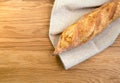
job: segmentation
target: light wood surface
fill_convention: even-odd
[[[96,56],[93,57],[70,69],[66,71],[63,67],[61,62],[58,57],[59,56],[52,56],[53,50],[54,50],[49,40],[48,35],[49,25],[50,15],[54,0],[0,0],[0,83],[120,83],[120,35],[117,39],[114,44]]]

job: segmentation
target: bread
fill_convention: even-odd
[[[115,20],[120,17],[120,0],[115,0],[111,2],[109,2],[98,8],[85,15],[79,20],[65,29],[63,33],[62,33],[60,37],[57,45],[55,49],[54,54],[58,54],[76,47],[79,46],[84,43],[95,37],[95,36],[101,32],[106,28],[107,28],[108,25]]]

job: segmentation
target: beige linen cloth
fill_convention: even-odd
[[[54,47],[55,47],[58,41],[58,39],[61,33],[65,28],[73,23],[79,19],[80,19],[81,16],[94,9],[94,8],[99,6],[111,0],[55,0],[51,16],[50,25],[49,33],[49,37]],[[96,55],[111,45],[115,40],[119,34],[120,32],[120,19],[118,19],[107,27],[104,31],[88,42],[78,47],[71,50],[65,52],[61,54],[59,54],[59,56],[63,64],[65,69],[67,69],[71,68],[71,67],[76,65],[95,55]]]

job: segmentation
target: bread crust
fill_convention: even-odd
[[[108,25],[115,20],[120,17],[120,0],[115,0],[111,2],[109,2],[98,8],[94,10],[87,14],[86,14],[79,20],[65,29],[61,35],[59,39],[58,43],[55,49],[54,54],[58,54],[76,47],[79,46],[84,43],[95,37],[95,36],[101,32],[106,28],[107,28]]]

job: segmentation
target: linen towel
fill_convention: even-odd
[[[52,11],[50,22],[49,37],[54,47],[55,47],[58,41],[58,39],[60,35],[66,27],[77,21],[82,16],[95,8],[100,6],[105,3],[111,1],[109,0],[55,0],[54,5]],[[59,55],[60,58],[63,64],[65,69],[67,69],[71,68],[71,67],[76,65],[95,55],[96,55],[108,47],[112,44],[113,44],[118,35],[119,35],[120,31],[120,19],[118,19],[107,27],[107,29],[106,29],[101,33],[88,42],[78,47],[68,51],[64,52],[60,54]]]

